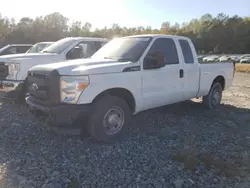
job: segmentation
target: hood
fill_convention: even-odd
[[[122,72],[124,68],[125,68],[134,63],[130,62],[131,61],[123,62],[119,62],[115,60],[107,59],[76,59],[78,60],[64,61],[58,63],[39,65],[35,66],[29,70],[32,71],[49,71],[56,70],[58,71],[60,75],[83,75],[100,74],[115,73]]]
[[[25,53],[21,54],[17,54],[7,55],[0,56],[0,62],[6,62],[4,63],[12,62],[10,63],[16,62],[20,62],[21,60],[25,60],[37,58],[52,58],[58,55],[59,54],[43,53]]]

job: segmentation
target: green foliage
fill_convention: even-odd
[[[69,19],[57,12],[48,15],[37,17],[34,19],[27,17],[22,18],[17,24],[13,19],[9,20],[3,19],[0,13],[0,46],[12,43],[34,43],[42,41],[56,41],[62,38],[71,36],[74,37],[80,36],[91,37],[102,37],[109,38],[140,34],[166,34],[187,36],[191,38],[195,45],[197,51],[203,53],[250,53],[250,17],[240,17],[236,15],[231,17],[221,13],[214,17],[210,14],[206,14],[197,19],[194,19],[189,22],[181,24],[176,23],[172,25],[168,21],[164,21],[159,29],[154,29],[149,26],[145,27],[134,27],[132,28],[122,27],[115,23],[110,27],[108,27],[93,29],[91,23],[84,23],[77,21],[70,22]]]

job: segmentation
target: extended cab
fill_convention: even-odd
[[[66,62],[61,62],[53,64],[41,65],[31,68],[28,74],[29,94],[26,100],[31,112],[41,111],[56,119],[66,121],[65,118],[71,121],[84,117],[88,120],[87,125],[88,130],[95,139],[103,141],[112,140],[121,134],[128,126],[131,116],[145,110],[186,100],[198,97],[202,97],[205,105],[209,108],[214,108],[220,103],[222,96],[222,91],[231,86],[233,80],[234,66],[233,62],[223,63],[209,63],[199,64],[198,61],[196,51],[190,39],[182,36],[158,35],[137,35],[126,37],[114,39],[99,50],[90,58]]]
[[[41,64],[53,63],[65,60],[69,60],[89,57],[92,55],[105,44],[107,43],[108,39],[98,38],[72,37],[69,37],[60,40],[54,43],[47,47],[39,53],[27,53],[21,54],[0,56],[0,97],[3,98],[20,99],[24,99],[26,92],[26,81],[28,70],[32,67],[36,65]]]

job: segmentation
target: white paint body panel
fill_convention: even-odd
[[[198,97],[206,95],[208,93],[214,79],[219,75],[223,76],[225,79],[225,89],[229,88],[232,85],[233,79],[234,68],[233,63],[216,63],[206,64],[206,63],[200,65],[200,89],[198,94],[197,95]]]
[[[198,63],[196,51],[190,39],[185,37],[162,35],[155,35],[153,39],[139,60],[135,63],[129,62],[116,62],[115,60],[99,59],[85,59],[69,61],[68,63],[62,62],[53,64],[36,66],[36,68],[45,67],[56,69],[61,75],[75,76],[88,75],[90,82],[88,87],[83,91],[78,100],[78,104],[87,104],[92,103],[95,98],[105,90],[116,88],[122,88],[130,91],[134,98],[136,104],[134,114],[144,110],[187,100],[208,94],[213,81],[218,76],[224,76],[226,84],[224,88],[228,88],[232,84],[234,67],[232,63],[200,64]],[[159,69],[143,70],[143,60],[153,42],[158,38],[165,38],[163,37],[172,38],[175,42],[179,58],[179,64],[167,65]],[[179,44],[178,39],[183,39],[189,42],[195,60],[193,64],[186,64]],[[133,66],[140,66],[140,71],[122,72],[126,67],[130,67]],[[180,69],[184,69],[184,77],[180,78],[179,73]]]

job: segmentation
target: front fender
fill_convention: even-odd
[[[143,105],[141,85],[141,79],[138,79],[138,72],[129,72],[127,73],[119,73],[107,74],[91,75],[90,78],[90,83],[88,87],[83,91],[78,100],[78,104],[87,104],[92,103],[97,96],[103,92],[110,89],[118,88],[122,88],[127,90],[130,91],[134,98],[136,107],[135,110],[135,114],[143,109]],[[130,81],[133,80],[133,82]]]

